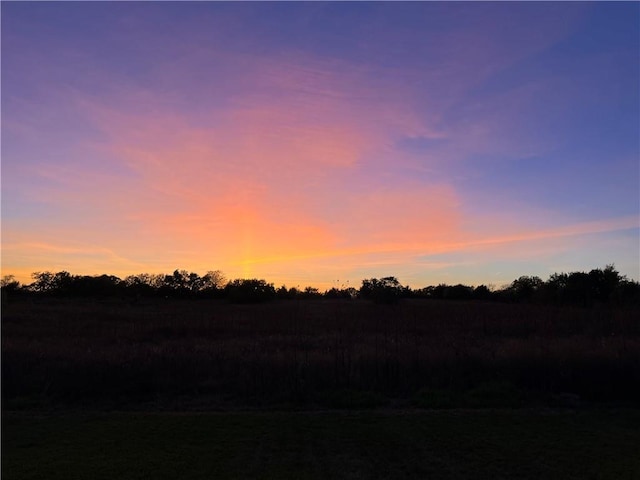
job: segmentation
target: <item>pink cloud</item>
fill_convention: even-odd
[[[438,242],[453,235],[460,221],[454,192],[450,187],[417,185],[400,188],[390,188],[363,195],[355,189],[334,190],[335,178],[367,160],[366,155],[371,148],[389,143],[388,138],[378,135],[377,124],[371,127],[366,118],[348,123],[353,113],[341,117],[334,112],[344,107],[336,104],[324,118],[316,111],[309,113],[287,105],[259,106],[253,101],[254,106],[232,109],[225,115],[218,114],[218,126],[191,128],[180,117],[167,115],[154,124],[154,118],[129,117],[98,108],[98,117],[115,141],[109,147],[115,157],[139,176],[141,182],[131,194],[132,201],[120,212],[124,217],[143,224],[148,237],[159,236],[175,250],[182,246],[212,260],[241,265],[346,254],[403,248],[416,242]],[[328,215],[324,207],[335,202],[342,206]],[[158,201],[171,201],[169,209],[160,211]]]
[[[48,224],[27,228],[18,248],[57,254],[73,265],[72,258],[84,258],[87,251],[95,252],[93,265],[116,265],[123,271],[149,266],[149,270],[180,268],[229,269],[229,276],[273,273],[282,277],[307,272],[312,283],[321,274],[333,276],[346,266],[395,266],[427,254],[469,251],[508,251],[525,242],[549,245],[554,240],[635,225],[628,219],[550,229],[550,215],[536,229],[525,226],[524,221],[508,222],[487,215],[477,221],[486,225],[481,229],[463,212],[462,193],[442,180],[383,181],[382,173],[413,165],[424,170],[440,168],[444,179],[451,161],[462,159],[468,153],[528,151],[543,146],[522,144],[520,136],[501,135],[508,120],[535,99],[538,84],[490,96],[491,105],[468,106],[469,118],[442,124],[450,105],[488,76],[547,46],[567,32],[558,25],[524,49],[502,47],[503,42],[474,32],[455,32],[442,39],[437,72],[424,68],[403,72],[323,58],[313,58],[290,52],[266,58],[197,48],[171,65],[161,65],[151,85],[134,87],[124,78],[115,78],[108,94],[99,98],[68,90],[72,103],[104,137],[80,145],[75,156],[58,165],[42,164],[32,172],[56,185],[33,194],[66,208],[68,216],[83,208],[82,222],[75,221],[74,231],[64,231],[64,226]],[[424,155],[397,150],[397,141],[409,137],[449,140]],[[195,65],[209,65],[198,69],[202,77],[188,79],[196,93],[174,89]],[[100,168],[82,156],[93,152],[109,163]],[[74,235],[79,245],[65,250],[61,244]],[[57,249],[34,247],[36,238]],[[192,103],[183,100],[198,93],[203,101]],[[538,35],[529,29],[526,37]],[[531,217],[531,208],[521,216]]]

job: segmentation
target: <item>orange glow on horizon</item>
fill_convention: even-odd
[[[281,249],[275,254],[269,254],[264,247],[259,250],[253,248],[253,221],[241,222],[246,228],[243,232],[244,241],[234,257],[227,257],[226,261],[209,261],[199,255],[182,255],[186,261],[184,265],[175,258],[159,271],[154,263],[133,263],[106,248],[60,246],[41,243],[3,244],[3,254],[9,251],[17,251],[36,259],[34,252],[55,252],[60,258],[60,262],[50,263],[44,268],[29,267],[3,268],[3,274],[13,274],[22,283],[30,283],[30,273],[44,270],[57,271],[66,270],[76,274],[94,275],[104,273],[117,275],[123,278],[128,275],[142,273],[169,273],[176,268],[185,269],[202,273],[214,269],[221,269],[230,279],[259,277],[279,285],[294,286],[298,284],[327,288],[336,287],[334,280],[325,280],[340,274],[341,268],[370,264],[369,258],[378,258],[382,255],[391,255],[388,261],[380,263],[394,265],[420,255],[464,251],[469,249],[488,254],[498,248],[504,253],[504,248],[512,245],[519,251],[517,245],[525,242],[558,239],[619,230],[638,228],[638,219],[632,216],[598,222],[587,222],[546,231],[524,231],[520,234],[497,237],[486,237],[460,242],[434,242],[384,243],[347,247],[329,248],[316,244],[316,248],[292,250]],[[285,272],[301,269],[320,270],[319,278],[312,274],[292,283]],[[93,267],[64,260],[65,256],[73,258],[79,255],[91,259]],[[348,278],[352,285],[358,286],[359,278]],[[279,266],[276,270],[282,272],[269,275],[269,271],[273,271],[273,266]],[[244,216],[244,220],[251,220],[252,216]],[[119,265],[115,269],[109,265]],[[305,238],[314,238],[312,234]]]

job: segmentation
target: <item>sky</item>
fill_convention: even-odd
[[[29,284],[31,272],[66,270],[74,274],[129,274],[221,270],[229,278],[263,278],[277,286],[358,287],[364,278],[391,276],[414,288],[442,283],[501,286],[524,274],[547,278],[554,272],[586,271],[612,264],[631,279],[640,280],[640,3],[557,2],[300,2],[1,2],[2,223],[2,272]]]

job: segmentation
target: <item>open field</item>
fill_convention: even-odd
[[[4,415],[2,429],[2,478],[7,480],[30,479],[175,479],[244,478],[267,479],[419,479],[603,479],[630,480],[640,478],[640,412],[632,410],[575,412],[547,412],[522,409],[501,411],[464,410],[395,412],[300,412],[148,414],[133,413],[67,414],[59,416]]]
[[[637,307],[580,307],[409,299],[396,305],[380,305],[358,300],[296,300],[254,305],[234,305],[218,300],[72,300],[45,298],[18,298],[4,305],[2,316],[2,479],[151,478],[232,478],[313,479],[405,478],[634,479],[640,477],[640,378],[640,325]]]
[[[37,298],[9,302],[2,311],[2,392],[5,409],[57,408],[69,406],[154,410],[238,408],[247,406],[325,408],[406,407],[446,408],[457,407],[578,406],[597,404],[638,405],[640,401],[640,315],[637,307],[579,307],[526,304],[409,300],[396,305],[379,305],[359,300],[297,300],[255,305],[234,305],[218,300],[145,300],[135,303],[124,300],[92,301]]]

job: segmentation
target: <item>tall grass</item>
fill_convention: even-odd
[[[640,401],[640,318],[638,308],[580,307],[427,300],[411,300],[395,305],[379,305],[357,300],[296,300],[254,305],[231,305],[219,300],[146,300],[142,302],[38,299],[12,302],[2,311],[2,395],[6,407],[73,405],[156,405],[160,408],[208,408],[255,405],[362,406],[397,404],[432,406],[491,406],[497,402],[512,405],[557,402],[613,402],[627,404]]]

